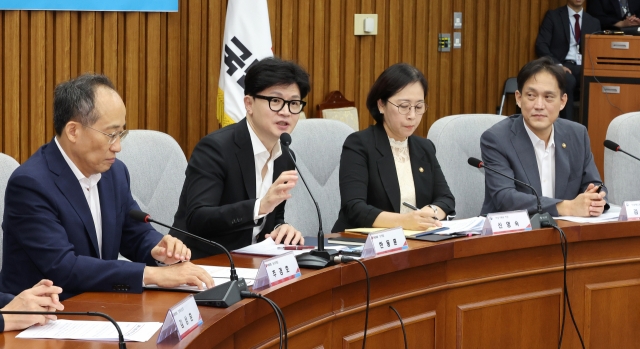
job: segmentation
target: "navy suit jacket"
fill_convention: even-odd
[[[607,29],[618,30],[619,28],[615,27],[614,24],[624,19],[619,0],[589,0],[587,3],[587,11],[591,15],[599,20],[601,25],[602,29]],[[630,13],[640,17],[640,0],[628,0],[628,5]]]
[[[555,198],[541,196],[542,210],[558,217],[556,204],[564,200],[571,200],[584,191],[591,182],[598,185],[602,182],[594,162],[586,127],[578,123],[559,118],[554,122],[555,160]],[[534,147],[524,125],[523,116],[518,113],[497,123],[481,135],[481,149],[483,162],[489,167],[529,184],[541,195],[541,184]],[[490,171],[485,171],[485,198],[481,214],[527,209],[530,214],[537,212],[537,201],[531,189]]]
[[[149,224],[137,222],[129,218],[129,210],[140,208],[131,196],[129,175],[125,165],[118,159],[102,176],[98,184],[102,221],[102,260],[100,257],[94,223],[88,204],[78,180],[64,159],[54,140],[43,146],[11,175],[6,189],[3,228],[3,268],[0,277],[1,290],[15,294],[31,287],[42,279],[49,279],[63,290],[61,300],[86,291],[118,291],[138,293],[142,292],[143,272],[145,265],[156,265],[149,252],[162,238],[162,234],[154,230]],[[119,252],[133,262],[117,260]]]
[[[14,297],[13,295],[4,293],[0,293],[0,308],[4,308]],[[0,332],[4,332],[4,319],[2,315],[0,315]]]
[[[382,123],[378,123],[364,130],[350,134],[344,142],[341,156],[339,176],[340,180],[341,208],[332,232],[340,232],[352,227],[371,227],[378,216],[382,211],[400,213],[401,193],[393,155],[388,137]],[[455,200],[449,188],[437,159],[435,147],[431,140],[413,135],[408,138],[409,153],[414,181],[417,207],[421,208],[431,203],[439,207],[448,215],[454,213]]]
[[[258,237],[258,241],[264,239],[264,235],[273,231],[275,225],[284,223],[285,200],[270,213],[256,222],[254,220],[254,207],[256,200],[256,178],[254,153],[246,118],[239,122],[211,133],[200,140],[193,151],[186,172],[186,176],[179,202],[179,206],[174,218],[174,226],[204,238],[220,243],[230,251],[251,245],[253,236],[253,228],[261,224],[266,219],[265,225]],[[222,253],[220,249],[205,244],[172,229],[171,235],[177,237],[190,247],[194,259]],[[283,171],[295,169],[294,164],[283,150],[282,155],[274,161],[273,180],[277,179]]]
[[[547,56],[551,57],[555,63],[562,63],[568,54],[572,35],[567,6],[563,6],[547,12],[541,24],[535,45],[536,54],[540,57]],[[581,54],[584,50],[585,35],[600,31],[600,22],[583,10],[583,15],[581,29],[580,50]]]

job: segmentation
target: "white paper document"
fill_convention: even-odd
[[[441,221],[443,227],[446,227],[450,229],[434,233],[434,234],[439,235],[449,235],[457,233],[470,232],[481,232],[485,222],[486,218],[484,217],[473,217],[471,218],[448,221]]]
[[[106,321],[80,321],[59,319],[40,326],[33,326],[21,332],[15,338],[32,339],[64,339],[85,340],[108,341],[118,341],[118,333],[113,323]],[[162,325],[160,322],[117,322],[121,329],[125,341],[146,342],[155,334]]]
[[[230,281],[230,268],[231,267],[198,265],[210,274],[214,281],[214,285],[219,285]],[[254,282],[258,269],[250,268],[236,268],[236,271],[239,278],[244,278],[248,286],[252,286]],[[145,285],[145,289],[153,289],[172,290],[194,292],[201,292],[205,290],[200,290],[195,286],[186,285],[184,284],[176,287],[168,288],[160,287],[155,284]]]
[[[552,217],[556,220],[562,220],[569,221],[577,223],[597,223],[606,222],[617,221],[620,215],[621,207],[616,205],[610,205],[610,209],[608,211],[597,217],[584,217],[568,216]]]
[[[295,255],[306,253],[310,251],[310,249],[294,250],[286,250],[284,244],[275,244],[274,240],[270,237],[258,243],[247,246],[243,248],[231,251],[234,253],[267,256],[276,256],[291,252]],[[339,250],[347,246],[341,246],[333,245],[329,248],[336,250]]]

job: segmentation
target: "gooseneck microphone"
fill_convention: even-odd
[[[151,218],[149,214],[139,210],[131,210],[129,214],[131,218],[137,221],[147,223],[155,223],[167,228],[176,230],[188,236],[212,246],[219,248],[225,252],[230,262],[230,281],[201,292],[194,296],[196,304],[217,307],[226,308],[236,303],[241,300],[240,291],[247,291],[247,285],[244,278],[238,278],[234,262],[230,253],[225,247],[218,243],[208,240],[196,235],[158,221]]]
[[[317,236],[318,244],[318,248],[306,253],[295,256],[300,267],[311,269],[320,269],[335,264],[332,257],[338,254],[338,251],[334,250],[324,250],[324,235],[322,227],[322,220],[319,206],[306,183],[289,148],[292,140],[290,135],[285,132],[280,135],[281,148],[287,153],[289,157],[293,162],[296,169],[316,208],[318,219],[319,228]]]
[[[124,339],[121,329],[115,320],[108,315],[103,313],[97,312],[61,312],[29,311],[4,311],[0,310],[0,314],[15,315],[51,315],[88,316],[95,316],[104,318],[111,322],[115,327],[118,333],[118,343],[119,349],[126,349],[126,345]]]
[[[633,158],[640,161],[640,158],[637,157],[623,150],[622,149],[618,144],[610,140],[605,140],[604,142],[604,146],[608,149],[609,149],[615,152],[619,152],[617,151],[624,153]]]
[[[514,178],[492,168],[486,166],[483,161],[473,157],[468,158],[468,164],[474,167],[479,168],[484,168],[516,182],[529,188],[530,188],[533,193],[536,197],[537,203],[537,213],[530,217],[530,221],[533,229],[537,229],[543,227],[552,227],[556,225],[556,223],[549,213],[543,212],[540,198],[537,192],[534,187],[529,184]]]

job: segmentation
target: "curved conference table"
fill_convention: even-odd
[[[395,307],[403,318],[410,348],[555,348],[557,344],[563,313],[562,303],[563,269],[559,233],[552,228],[528,232],[455,239],[434,243],[409,240],[409,250],[376,258],[363,259],[371,275],[371,305],[366,348],[403,348],[400,322],[390,306]],[[640,344],[640,221],[582,225],[560,222],[569,240],[567,284],[573,311],[587,348],[638,348]],[[365,276],[359,264],[332,266],[319,271],[303,270],[301,277],[261,291],[283,308],[289,330],[290,348],[360,348],[362,343],[366,290]],[[226,309],[200,307],[204,324],[180,342],[175,339],[156,346],[157,334],[147,343],[127,343],[128,348],[278,348],[278,325],[271,308],[261,300],[249,299]],[[119,321],[163,321],[169,307],[185,297],[184,292],[146,291],[141,294],[85,293],[64,302],[67,311],[102,311]],[[116,348],[116,343],[78,341],[22,340],[14,338],[17,332],[0,334],[0,346],[7,348]],[[563,348],[580,348],[579,340],[567,313]],[[236,266],[258,268],[262,258],[235,254]],[[197,261],[203,264],[226,265],[226,259],[221,255]]]

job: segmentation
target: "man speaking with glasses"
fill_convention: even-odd
[[[238,249],[271,237],[276,243],[293,244],[303,244],[301,233],[283,220],[285,203],[298,180],[293,163],[282,151],[279,140],[282,133],[291,133],[297,124],[299,115],[306,103],[302,101],[310,90],[309,77],[304,69],[292,62],[273,57],[264,59],[256,63],[248,70],[244,82],[246,117],[241,121],[205,136],[196,146],[190,158],[175,220],[173,225],[204,238],[218,242],[230,250]],[[176,231],[170,232],[192,248],[193,259],[221,253],[219,250],[191,239]]]
[[[214,282],[205,270],[188,262],[192,253],[181,241],[169,235],[165,236],[153,229],[151,225],[134,221],[129,216],[129,210],[140,208],[131,196],[128,171],[123,163],[116,159],[116,153],[120,151],[120,139],[126,136],[125,124],[126,107],[107,76],[86,74],[57,86],[54,93],[54,139],[39,149],[11,175],[6,191],[3,227],[4,233],[3,269],[0,279],[2,291],[17,294],[45,277],[64,289],[61,300],[86,291],[114,291],[140,293],[146,283],[171,287],[183,284],[212,287]],[[133,262],[118,260],[118,252]],[[158,267],[161,263],[169,266]]]

